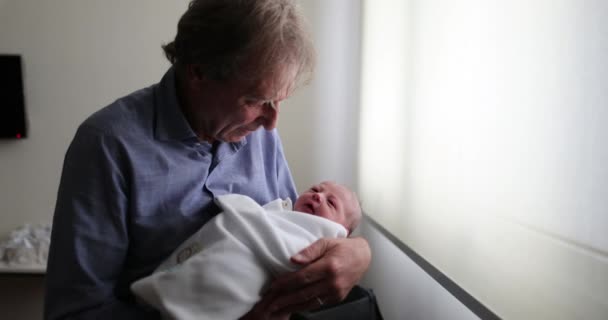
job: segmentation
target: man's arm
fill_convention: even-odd
[[[127,222],[128,198],[127,186],[120,167],[120,151],[118,142],[93,128],[82,125],[66,154],[56,205],[47,271],[47,285],[44,319],[154,319],[155,314],[141,308],[131,302],[119,300],[116,295],[116,285],[124,264],[128,250],[128,237]]]

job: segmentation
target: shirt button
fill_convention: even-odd
[[[288,206],[288,201],[283,201],[282,204],[283,208],[287,208]]]

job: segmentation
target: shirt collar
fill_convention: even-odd
[[[176,91],[175,68],[172,66],[165,74],[160,82],[157,86],[155,94],[155,138],[161,140],[183,140],[196,138],[196,135],[190,126],[182,112],[179,104]]]

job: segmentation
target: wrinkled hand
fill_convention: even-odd
[[[290,260],[294,263],[305,266],[298,271],[284,274],[275,279],[263,299],[241,320],[250,319],[287,319],[292,312],[316,309],[320,307],[319,299],[325,304],[332,304],[342,301],[367,270],[371,260],[371,251],[366,240],[362,238],[354,238],[336,239],[322,238],[303,250]]]

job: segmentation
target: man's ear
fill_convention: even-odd
[[[203,68],[200,64],[194,63],[186,65],[186,75],[188,76],[188,80],[202,80],[204,77],[203,72]]]
[[[185,68],[185,72],[187,81],[189,85],[195,88],[200,88],[203,83],[207,81],[207,77],[204,74],[202,66],[199,64],[188,64]]]

